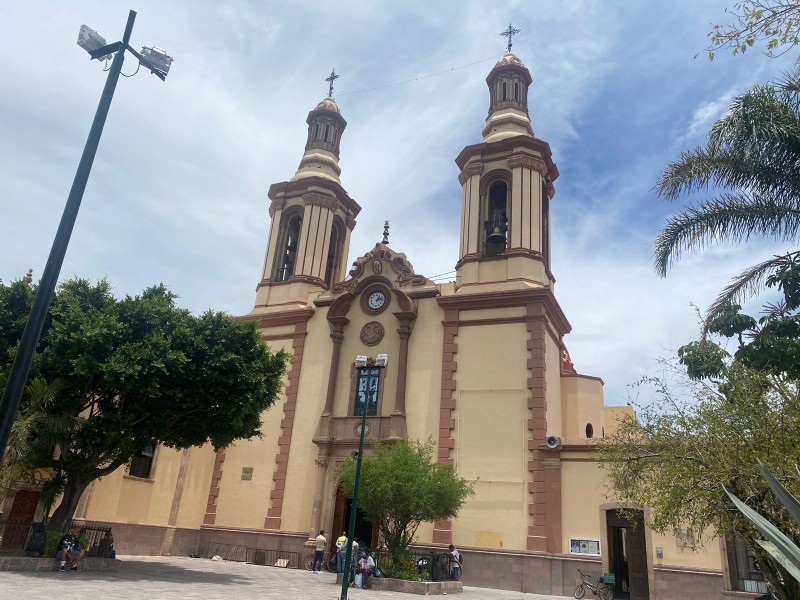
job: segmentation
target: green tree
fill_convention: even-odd
[[[58,392],[43,407],[47,414],[72,418],[72,427],[54,439],[41,428],[34,425],[25,459],[31,466],[51,473],[49,492],[64,492],[49,524],[55,530],[72,517],[80,496],[90,482],[127,464],[136,453],[159,444],[177,449],[209,443],[220,449],[236,440],[260,436],[261,414],[276,401],[288,356],[283,352],[272,353],[261,339],[254,324],[235,321],[223,313],[209,311],[197,317],[175,305],[175,297],[163,284],[146,289],[140,296],[115,299],[106,280],[93,284],[76,278],[60,285],[50,310],[50,320],[44,331],[32,373],[49,381],[59,381]]]
[[[30,276],[26,276],[7,285],[0,280],[0,371],[13,362],[13,353],[21,336],[30,311],[37,288],[31,282]]]
[[[389,550],[392,566],[396,568],[404,563],[409,545],[413,543],[416,532],[420,523],[455,518],[468,497],[474,494],[473,485],[458,476],[452,466],[433,463],[434,443],[431,439],[427,443],[402,440],[392,444],[375,444],[374,455],[365,455],[362,460],[362,470],[359,494],[359,507],[373,523],[377,524]],[[342,489],[350,491],[354,489],[356,458],[351,458],[342,465],[339,473]]]
[[[725,10],[733,17],[732,23],[715,26],[707,35],[711,44],[706,49],[709,60],[713,60],[717,51],[725,49],[730,50],[734,56],[757,46],[765,42],[764,53],[771,57],[785,53],[800,42],[800,4],[795,0],[746,0],[735,3],[732,9]],[[777,55],[775,51],[779,48],[783,48]]]
[[[656,401],[638,408],[639,417],[626,417],[615,434],[600,441],[598,445],[603,466],[607,471],[611,495],[617,500],[638,507],[648,507],[649,524],[656,532],[671,533],[682,527],[689,527],[696,534],[710,533],[717,536],[740,535],[756,556],[767,579],[776,587],[780,599],[800,599],[800,584],[757,543],[763,538],[750,521],[739,512],[725,494],[723,485],[768,519],[793,540],[800,541],[800,526],[770,493],[756,463],[759,458],[795,495],[800,489],[796,464],[800,464],[800,447],[797,433],[800,428],[800,395],[798,381],[752,370],[734,362],[728,367],[723,386],[704,381],[647,379],[641,383],[655,386]]]
[[[670,218],[655,240],[654,267],[661,276],[665,276],[669,268],[685,252],[721,242],[745,242],[758,235],[795,244],[800,230],[800,92],[800,67],[784,80],[773,85],[758,86],[733,100],[728,113],[712,127],[706,146],[682,153],[677,161],[667,166],[657,185],[658,196],[669,200],[700,191],[711,191],[711,197],[696,203]],[[785,255],[773,257],[746,270],[732,280],[708,310],[708,317],[712,318],[725,306],[759,290],[767,276],[793,264],[800,256],[798,251],[792,250]]]

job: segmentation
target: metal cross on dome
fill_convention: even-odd
[[[335,68],[333,68],[330,75],[324,80],[329,83],[329,92],[328,96],[331,97],[333,96],[333,89],[334,81],[341,76],[335,73]]]
[[[512,37],[520,32],[520,30],[513,27],[510,22],[507,29],[500,33],[501,36],[508,38],[507,52],[511,52],[512,44]]]

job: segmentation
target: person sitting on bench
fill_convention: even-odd
[[[77,527],[73,527],[70,532],[63,536],[58,545],[56,556],[60,561],[60,571],[66,571],[66,563],[69,562],[69,570],[80,570],[81,561],[85,554],[85,550],[81,549],[80,544]]]

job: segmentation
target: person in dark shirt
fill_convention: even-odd
[[[56,557],[60,560],[60,571],[67,571],[66,563],[69,562],[69,570],[80,570],[81,561],[85,554],[85,550],[81,549],[80,545],[80,540],[78,536],[77,528],[73,528],[70,532],[63,536],[58,544]]]

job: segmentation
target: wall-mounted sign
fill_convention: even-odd
[[[570,539],[570,554],[577,554],[599,556],[600,554],[600,542],[597,540],[575,539]]]

